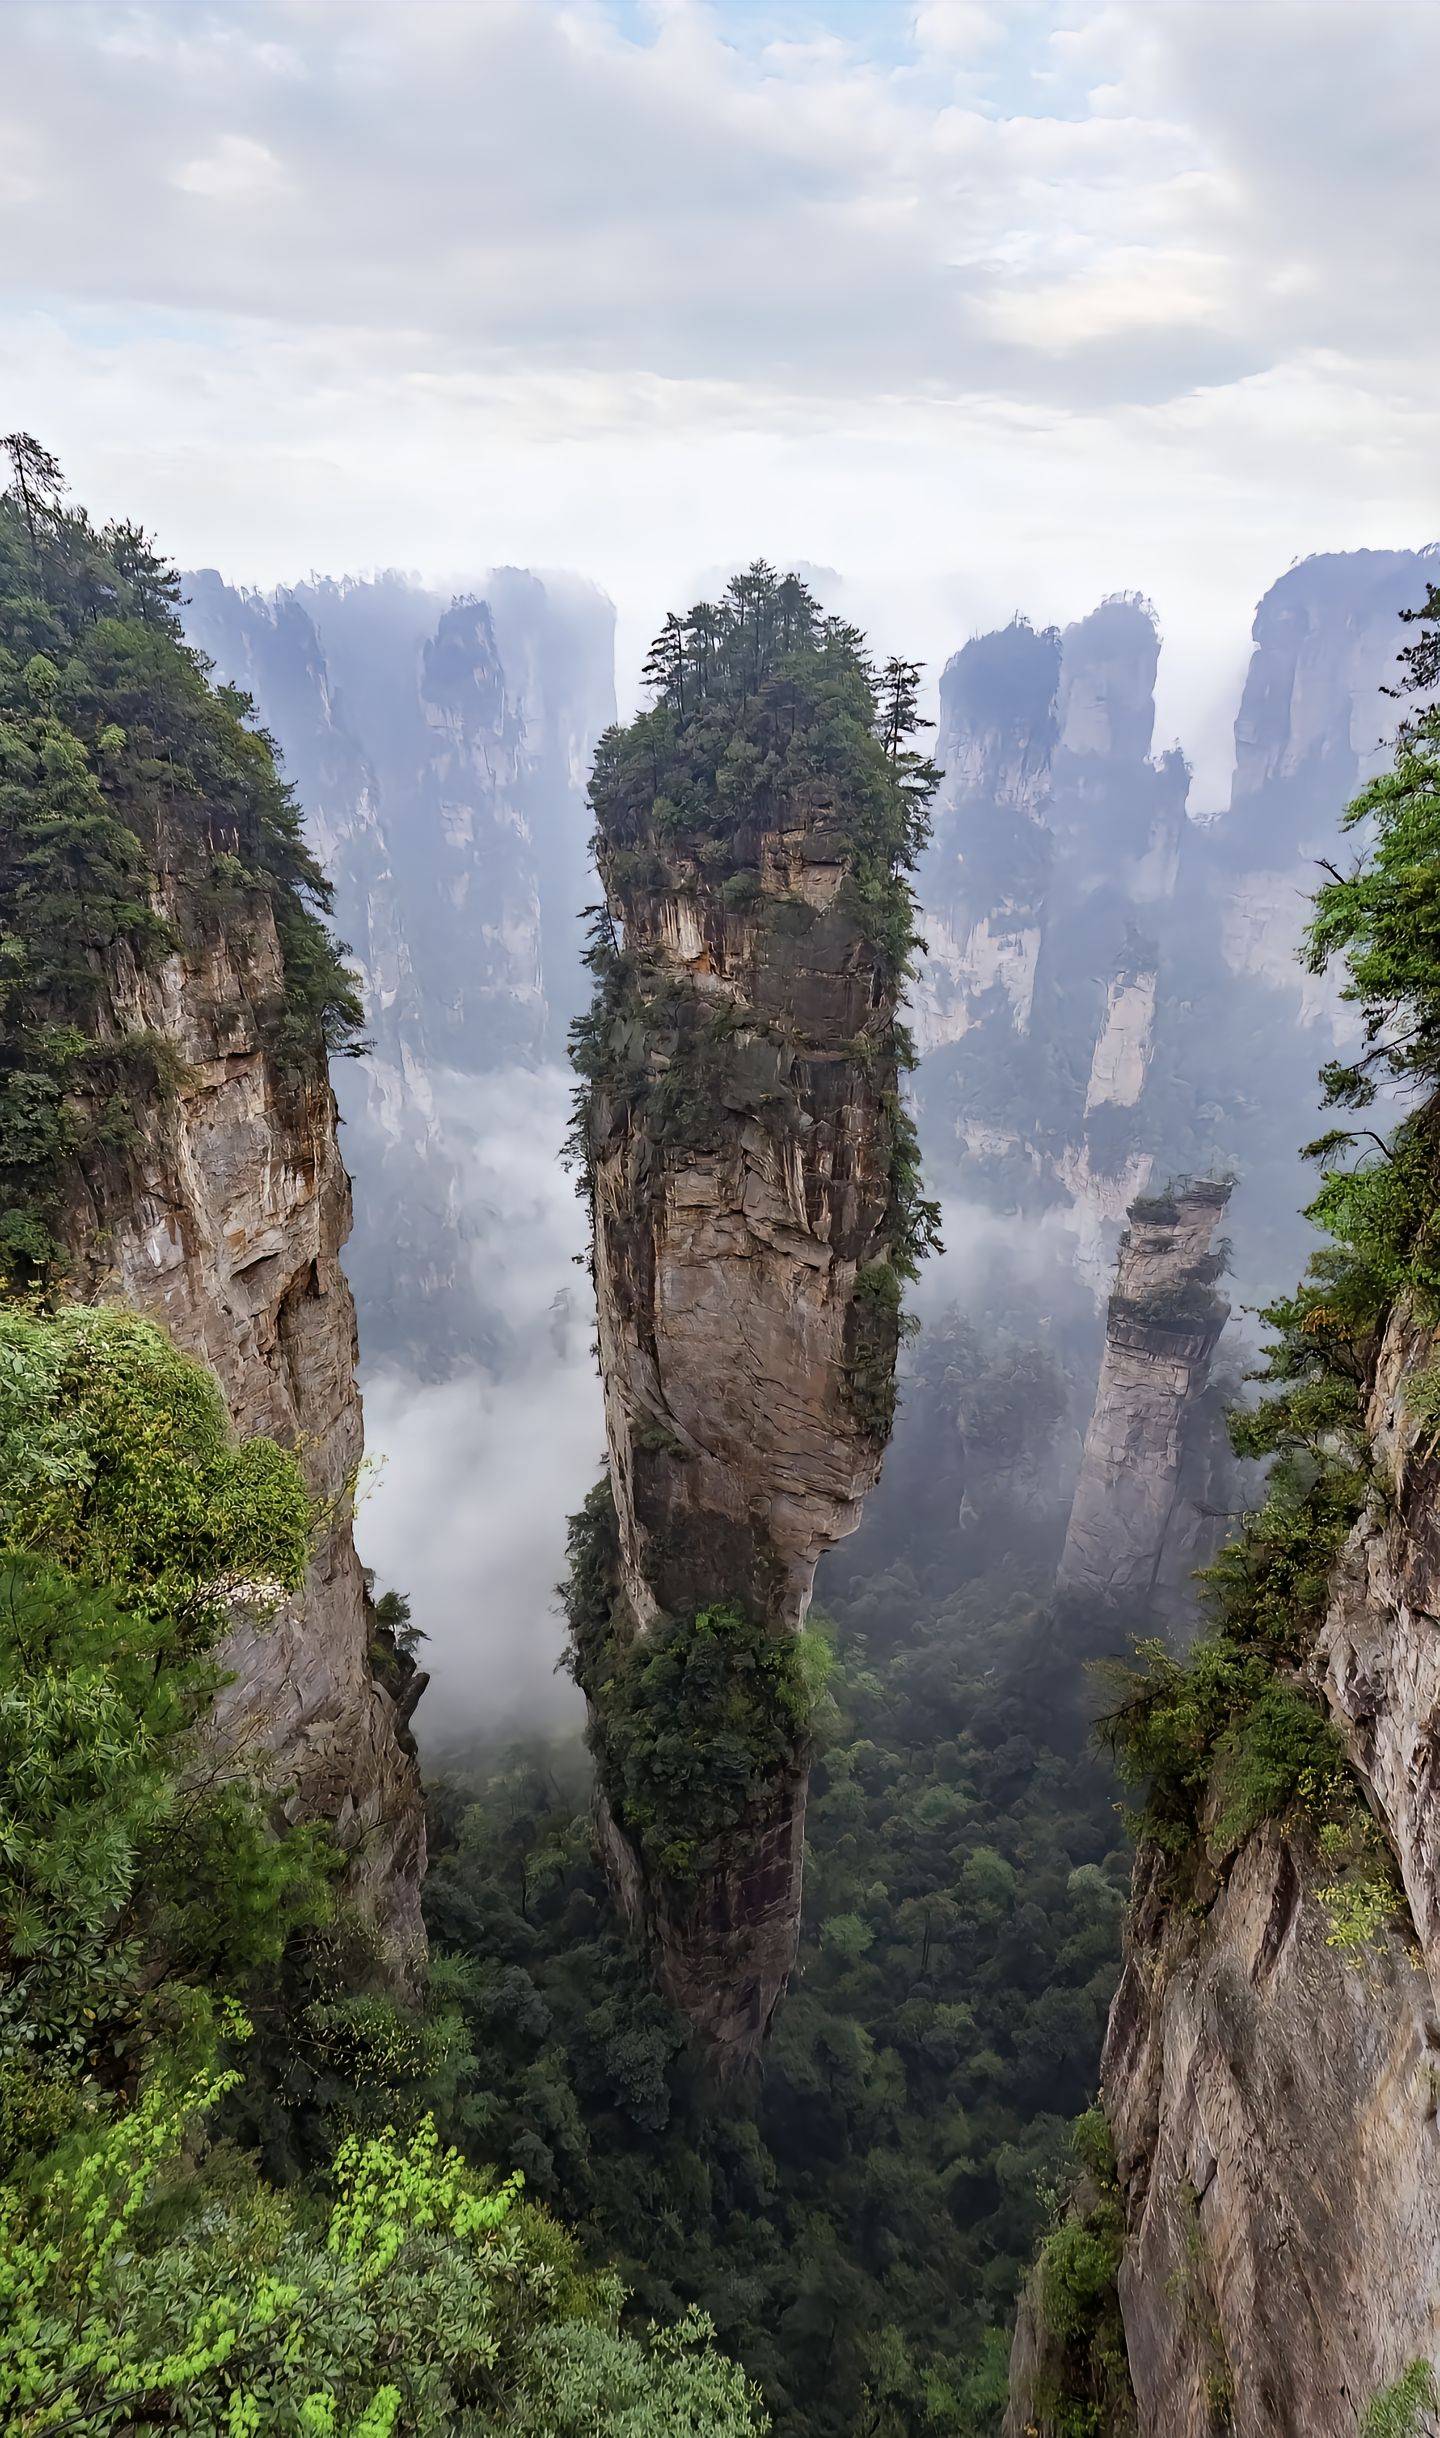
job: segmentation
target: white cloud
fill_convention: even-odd
[[[367,1446],[376,1463],[357,1513],[356,1542],[381,1584],[408,1593],[437,1692],[417,1713],[417,1734],[436,1753],[469,1736],[578,1720],[581,1701],[568,1677],[555,1674],[565,1635],[554,1590],[564,1571],[566,1523],[597,1476],[605,1452],[601,1394],[591,1350],[593,1315],[588,1282],[572,1263],[586,1236],[579,1201],[557,1155],[568,1117],[570,1078],[558,1070],[504,1070],[484,1079],[437,1077],[437,1109],[449,1146],[467,1162],[467,1205],[482,1223],[486,1297],[505,1314],[512,1353],[502,1377],[474,1371],[436,1386],[387,1370],[365,1382]]]
[[[977,0],[929,0],[929,4],[920,8],[914,20],[914,37],[922,51],[971,57],[997,40],[1000,30],[994,11]]]
[[[836,563],[886,639],[943,659],[975,617],[1079,614],[1105,589],[1140,587],[1161,607],[1174,716],[1219,697],[1260,589],[1305,549],[1430,539],[1440,359],[1427,106],[1440,66],[1435,0],[1395,0],[1381,17],[1332,0],[1020,0],[981,19],[968,0],[731,10],[688,0],[621,16],[618,0],[215,0],[134,7],[13,0],[0,13],[0,92],[25,98],[22,194],[0,195],[7,414],[42,433],[99,512],[141,512],[179,555],[255,581],[390,560],[435,575],[495,559],[579,565],[619,600],[627,683],[642,639],[698,568],[760,551]]]
[[[209,154],[188,163],[174,173],[172,183],[183,192],[216,201],[242,203],[287,194],[293,181],[269,146],[245,135],[222,134]]]

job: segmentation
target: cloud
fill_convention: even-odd
[[[1083,348],[1087,388],[1123,399],[1138,379],[1133,351],[1105,355],[1114,309],[1070,317],[1045,349],[1011,345],[1019,291],[1043,304],[1062,279],[1104,299],[1145,254],[1217,257],[1218,279],[1175,286],[1142,379],[1150,394],[1204,377],[1217,318],[1234,357],[1259,370],[1286,344],[1332,339],[1337,319],[1389,332],[1414,277],[1433,296],[1420,245],[1428,138],[1420,96],[1440,63],[1440,32],[1430,0],[1397,0],[1374,41],[1347,0],[1313,0],[1301,24],[1294,0],[1096,4],[1066,26],[1044,5],[1014,12],[994,92],[959,107],[926,67],[994,40],[1001,21],[969,0],[934,0],[914,16],[910,54],[885,63],[844,39],[754,48],[727,38],[726,11],[677,0],[637,40],[604,8],[537,1],[260,0],[198,13],[171,0],[114,23],[111,9],[11,0],[1,38],[9,91],[44,152],[43,208],[4,233],[16,288],[302,326],[320,321],[390,339],[448,369],[524,361],[709,381],[735,374],[778,393],[870,395],[913,387],[1064,397],[1052,361]],[[282,250],[260,241],[282,185],[304,195]],[[195,210],[219,198],[231,208],[201,245]]]
[[[253,582],[393,562],[441,580],[467,563],[578,564],[618,599],[627,694],[646,638],[697,567],[753,554],[833,562],[882,641],[940,663],[968,631],[1023,604],[1042,619],[1080,615],[1103,591],[1139,587],[1158,602],[1166,632],[1166,732],[1219,701],[1264,585],[1305,550],[1430,539],[1439,350],[1427,103],[1440,67],[1435,0],[1397,0],[1379,17],[1338,0],[1036,0],[984,11],[963,0],[632,6],[606,0],[156,0],[143,7],[9,0],[0,26],[0,236],[6,267],[0,331],[11,419],[41,432],[99,513],[141,513],[180,557]]]
[[[420,1655],[435,1681],[415,1720],[420,1740],[435,1754],[468,1739],[579,1721],[582,1706],[569,1678],[555,1674],[565,1635],[554,1590],[564,1571],[566,1524],[600,1471],[605,1449],[601,1395],[591,1348],[593,1317],[588,1278],[572,1264],[585,1239],[583,1212],[558,1153],[568,1114],[570,1079],[559,1070],[507,1070],[478,1081],[451,1075],[436,1078],[436,1108],[447,1142],[466,1163],[467,1204],[483,1225],[484,1296],[505,1314],[511,1350],[503,1374],[475,1371],[435,1386],[387,1369],[364,1379],[368,1449],[374,1462],[357,1514],[357,1545],[382,1585],[404,1589],[427,1640]]]
[[[262,198],[283,196],[291,190],[291,179],[271,148],[251,137],[232,133],[221,135],[208,155],[190,162],[174,173],[172,182],[181,192],[224,203],[246,203]]]

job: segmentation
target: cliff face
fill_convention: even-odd
[[[450,600],[399,578],[306,584],[265,597],[238,591],[207,570],[186,579],[185,629],[228,680],[250,691],[298,790],[311,843],[335,889],[337,926],[357,961],[372,1054],[336,1078],[359,1211],[347,1263],[363,1314],[366,1357],[437,1377],[464,1361],[504,1359],[508,1319],[486,1290],[488,1214],[472,1178],[487,1077],[558,1056],[582,990],[573,930],[589,894],[583,785],[596,737],[613,713],[613,612],[590,589],[503,569],[486,580],[483,596]]]
[[[286,987],[280,944],[269,906],[252,899],[219,924],[203,915],[181,868],[161,869],[157,895],[180,944],[152,973],[121,953],[109,964],[94,1026],[101,1042],[138,1033],[167,1047],[175,1081],[149,1098],[123,1157],[72,1172],[62,1228],[74,1289],[92,1299],[122,1302],[154,1319],[216,1373],[240,1434],[263,1432],[294,1448],[327,1517],[303,1594],[261,1627],[240,1626],[220,1654],[234,1681],[221,1693],[214,1719],[219,1740],[284,1793],[289,1816],[326,1820],[347,1856],[346,1891],[375,1929],[392,1973],[409,1982],[424,1959],[418,1895],[424,1864],[424,1809],[405,1715],[423,1680],[413,1679],[397,1703],[374,1677],[364,1586],[351,1532],[351,1502],[363,1450],[354,1305],[338,1260],[351,1217],[350,1188],[337,1143],[335,1101],[322,1067],[283,1064],[273,1050],[273,1012]]]
[[[1440,2352],[1440,1779],[1435,1763],[1440,1687],[1434,1620],[1440,1609],[1440,1469],[1433,1424],[1411,1409],[1408,1392],[1435,1361],[1440,1334],[1403,1307],[1389,1321],[1367,1418],[1380,1483],[1332,1575],[1329,1603],[1303,1672],[1324,1698],[1396,1874],[1363,1939],[1346,1939],[1336,1912],[1336,1863],[1304,1828],[1267,1820],[1221,1865],[1202,1860],[1189,1902],[1177,1904],[1159,1854],[1141,1851],[1122,1979],[1110,2020],[1101,2079],[1126,2227],[1117,2287],[1140,2438],[1353,2438],[1373,2398]],[[1046,2431],[1047,2348],[1032,2296],[1017,2341],[1009,2432]],[[1419,2405],[1407,2428],[1431,2428]]]
[[[689,817],[679,821],[643,767],[597,768],[598,845],[609,916],[597,959],[601,988],[577,1055],[587,1079],[585,1141],[615,1535],[608,1633],[622,1654],[723,1602],[761,1639],[787,1643],[804,1621],[819,1555],[855,1526],[888,1437],[899,1322],[897,1166],[909,1140],[897,1105],[895,943],[882,947],[860,881],[875,866],[848,776],[827,776],[801,709],[763,687],[748,705],[723,704],[710,737],[752,738],[763,777],[739,809],[697,774]],[[604,1842],[623,1908],[653,1936],[663,1983],[726,2071],[756,2054],[793,1960],[798,1928],[806,1773],[803,1737],[757,1772],[741,1819],[681,1878],[633,1828],[638,1806],[615,1798],[613,1695],[582,1655],[579,1669],[597,1728]],[[907,922],[893,847],[880,886]],[[863,764],[880,791],[894,784],[868,739]]]
[[[1192,1485],[1206,1463],[1196,1427],[1213,1354],[1230,1307],[1214,1288],[1223,1260],[1211,1247],[1229,1199],[1230,1184],[1190,1181],[1160,1197],[1132,1204],[1107,1313],[1106,1344],[1057,1581],[1059,1595],[1160,1612],[1183,1610],[1189,1574],[1209,1555]]]

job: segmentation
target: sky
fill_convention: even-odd
[[[1440,13],[1428,0],[867,0],[159,0],[3,0],[0,37],[0,412],[53,447],[92,510],[140,516],[176,558],[252,584],[394,564],[443,582],[498,563],[572,567],[608,589],[620,609],[622,699],[632,690],[645,636],[711,572],[758,555],[841,570],[844,611],[930,664],[1013,611],[1064,621],[1114,589],[1147,593],[1165,630],[1160,733],[1198,754],[1200,809],[1224,795],[1226,743],[1255,598],[1294,559],[1316,549],[1436,539],[1437,252],[1428,238]]]

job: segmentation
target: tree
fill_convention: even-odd
[[[65,486],[59,461],[30,434],[18,431],[6,435],[0,444],[10,456],[15,487],[29,534],[32,554],[38,557],[39,545],[38,527],[41,522],[51,520],[58,514]]]
[[[673,612],[667,616],[660,634],[653,641],[643,669],[643,682],[652,689],[659,699],[669,704],[683,722],[686,711],[686,653],[687,635],[685,623]]]
[[[922,664],[891,656],[884,664],[877,689],[877,728],[893,768],[897,768],[901,749],[906,739],[922,727],[933,727],[934,723],[921,717],[918,708],[918,695]]]

